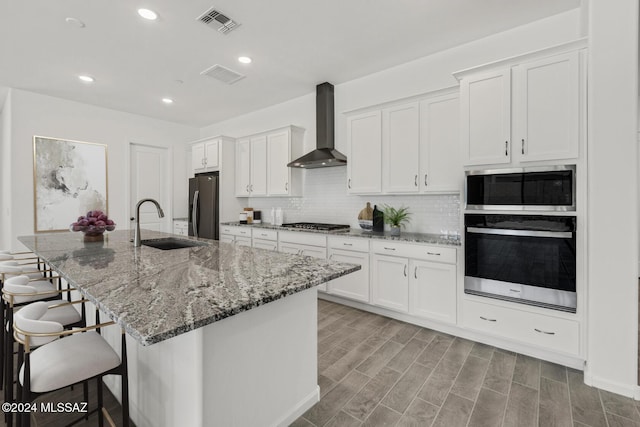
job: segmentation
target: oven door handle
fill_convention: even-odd
[[[503,229],[471,227],[467,227],[466,231],[470,233],[483,234],[513,236],[536,237],[541,237],[560,238],[564,239],[573,237],[573,232],[556,232],[552,231],[530,230]]]

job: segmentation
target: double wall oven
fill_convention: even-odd
[[[551,166],[530,168],[478,171],[468,171],[466,177],[465,250],[465,293],[512,301],[570,312],[576,312],[576,232],[575,199],[576,173],[575,166]]]

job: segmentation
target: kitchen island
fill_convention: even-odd
[[[287,425],[320,399],[317,381],[317,285],[357,270],[360,266],[249,248],[202,239],[202,246],[165,251],[145,246],[134,248],[131,242],[132,232],[126,230],[109,233],[102,242],[84,243],[81,233],[60,233],[21,237],[20,241],[44,260],[84,296],[127,332],[131,417],[137,426],[266,426]],[[105,335],[117,350],[119,341],[117,328],[105,328]],[[171,235],[143,230],[145,239],[163,238]],[[119,397],[118,381],[109,381],[108,386]]]

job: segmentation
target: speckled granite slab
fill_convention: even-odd
[[[400,236],[391,236],[389,232],[383,232],[383,233],[367,231],[353,228],[349,231],[331,231],[333,232],[293,228],[285,227],[268,224],[241,224],[238,222],[227,222],[220,225],[249,227],[287,231],[292,231],[306,233],[317,233],[350,237],[390,240],[396,241],[455,246],[461,246],[461,241],[459,236],[448,236],[437,234],[416,233],[402,232]]]
[[[18,237],[21,242],[41,257],[84,295],[143,345],[150,345],[312,287],[360,269],[359,265],[348,264],[239,246],[205,239],[196,239],[208,243],[204,246],[165,251],[145,246],[134,248],[131,242],[132,231],[124,230],[106,234],[104,242],[84,243],[82,234],[67,232]],[[174,235],[142,230],[143,239],[169,237]]]

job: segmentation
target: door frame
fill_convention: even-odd
[[[126,201],[126,214],[125,219],[129,224],[128,229],[133,229],[133,223],[130,219],[133,215],[131,204],[131,150],[133,145],[161,149],[165,150],[165,160],[167,167],[167,180],[169,181],[165,191],[165,196],[168,201],[168,206],[162,206],[165,216],[167,229],[163,232],[173,233],[173,201],[174,179],[174,166],[172,161],[173,157],[173,147],[135,142],[136,141],[128,140],[125,164],[126,168],[125,193]]]

